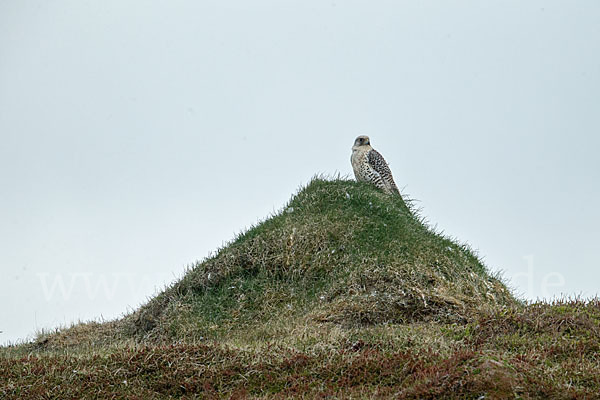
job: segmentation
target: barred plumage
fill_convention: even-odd
[[[359,136],[355,141],[352,151],[351,161],[356,179],[360,181],[370,182],[387,193],[400,195],[399,191],[393,179],[391,171],[388,165],[382,155],[371,147],[369,138],[366,136]]]

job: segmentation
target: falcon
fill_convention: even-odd
[[[369,182],[385,192],[390,194],[401,195],[393,179],[390,168],[381,154],[371,147],[369,137],[364,135],[357,137],[352,148],[351,164],[357,181]]]

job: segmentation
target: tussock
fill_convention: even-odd
[[[226,331],[246,330],[252,326],[266,324],[286,318],[304,318],[311,323],[334,323],[346,326],[423,321],[467,322],[483,308],[511,305],[515,301],[499,279],[490,275],[484,266],[470,250],[433,231],[397,196],[389,196],[368,185],[344,180],[329,181],[316,179],[297,194],[281,212],[243,234],[209,260],[196,264],[181,280],[127,319],[128,331],[139,337],[161,339],[191,335],[197,337],[222,337],[223,330],[210,328],[217,323],[227,325]]]
[[[210,258],[193,265],[181,279],[125,318],[111,322],[79,324],[59,331],[41,334],[34,343],[0,348],[0,398],[15,399],[40,398],[338,398],[453,399],[476,398],[597,398],[600,391],[600,308],[598,300],[565,299],[551,303],[524,304],[513,297],[501,280],[487,269],[469,248],[431,229],[411,206],[396,196],[388,196],[368,185],[340,179],[330,181],[318,178],[299,191],[280,212],[240,235]]]

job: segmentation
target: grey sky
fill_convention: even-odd
[[[0,342],[22,339],[39,329],[91,318],[112,318],[138,305],[165,284],[182,274],[185,266],[217,249],[241,230],[283,206],[295,190],[317,173],[351,174],[350,148],[356,135],[366,134],[390,163],[397,183],[423,207],[423,214],[442,231],[474,246],[492,270],[503,270],[517,291],[528,298],[597,293],[600,274],[598,259],[600,180],[600,3],[596,1],[332,1],[271,2],[175,1],[0,1],[0,332]]]

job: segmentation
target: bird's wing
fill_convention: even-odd
[[[368,152],[368,163],[382,178],[386,182],[390,185],[393,191],[399,193],[399,191],[393,179],[391,171],[388,165],[383,157],[380,153],[373,149]]]

